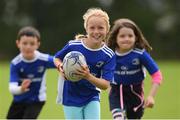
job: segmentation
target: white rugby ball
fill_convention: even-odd
[[[63,68],[65,76],[67,79],[68,80],[73,81],[71,82],[75,82],[81,80],[82,78],[76,74],[77,69],[81,69],[81,65],[87,65],[86,60],[84,56],[81,52],[76,51],[72,51],[68,53],[67,53],[64,58],[63,61]]]

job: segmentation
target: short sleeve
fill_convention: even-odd
[[[141,61],[144,66],[148,71],[151,75],[159,70],[158,66],[157,65],[150,55],[145,51],[144,51],[140,58]]]
[[[18,82],[20,79],[18,72],[17,66],[15,66],[15,65],[11,63],[10,66],[10,82]]]
[[[47,68],[56,68],[56,67],[54,63],[54,58],[55,57],[48,55]]]
[[[114,77],[114,72],[116,64],[115,60],[115,56],[116,55],[112,56],[113,57],[108,60],[110,61],[107,61],[105,65],[103,67],[102,74],[102,78],[111,82],[113,81]]]

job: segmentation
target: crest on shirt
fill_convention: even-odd
[[[24,72],[24,69],[22,68],[20,68],[20,72]]]
[[[35,76],[32,74],[28,74],[27,77],[29,78],[33,78]]]
[[[38,72],[41,73],[44,71],[44,66],[39,66],[38,68]]]
[[[100,61],[96,64],[96,68],[97,66],[98,68],[102,67],[102,66],[104,63],[104,61]]]
[[[137,58],[136,58],[132,60],[132,64],[135,65],[139,65],[140,63],[139,59]]]
[[[124,66],[121,66],[121,70],[125,71],[128,70],[128,67]]]

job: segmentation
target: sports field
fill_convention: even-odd
[[[148,119],[180,119],[180,62],[178,61],[159,61],[157,62],[163,74],[163,83],[161,86],[155,99],[156,103],[153,109],[146,109],[143,118]],[[56,104],[57,86],[57,82],[58,74],[56,70],[48,70],[47,73],[47,101],[39,117],[39,118],[44,119],[63,119],[64,117],[63,113],[62,106]],[[12,97],[8,90],[9,72],[9,63],[7,62],[0,62],[0,119],[4,119],[7,113],[10,104],[12,100]],[[107,91],[103,91],[101,95],[101,118],[104,119],[111,119],[111,113],[109,112],[108,97]],[[149,75],[147,75],[147,77],[145,81],[145,96],[147,95],[150,88],[151,83]]]

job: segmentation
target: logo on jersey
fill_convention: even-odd
[[[103,66],[104,62],[105,61],[99,61],[96,65],[96,67],[100,68],[101,67]]]
[[[128,67],[124,66],[121,66],[121,70],[125,71],[128,70]]]
[[[24,72],[24,69],[22,68],[21,67],[20,72]]]
[[[32,74],[28,74],[27,77],[29,78],[33,78],[35,76]]]
[[[42,66],[38,67],[38,71],[37,69],[38,73],[42,73],[44,70],[44,66]]]
[[[139,65],[140,63],[139,59],[137,58],[136,58],[132,60],[132,64],[135,65]]]

